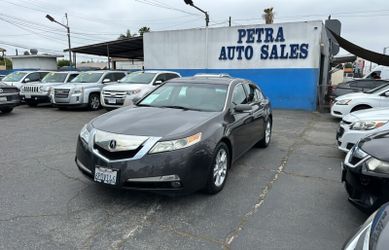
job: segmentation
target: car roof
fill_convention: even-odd
[[[179,74],[178,72],[170,71],[153,70],[142,70],[144,71],[140,70],[136,70],[138,71],[134,71],[130,73],[138,72],[151,73],[172,73],[176,74],[180,75]]]
[[[93,70],[91,71],[78,71],[78,73],[116,73],[114,72],[119,73],[126,73],[126,71],[122,70],[124,71],[114,70]]]
[[[229,85],[233,83],[235,81],[242,81],[240,82],[246,81],[246,80],[238,78],[220,77],[201,77],[191,76],[193,77],[189,77],[177,78],[169,80],[169,82],[185,83],[198,84],[212,84]]]

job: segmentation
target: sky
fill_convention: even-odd
[[[45,18],[47,13],[60,22],[65,23],[65,13],[68,14],[69,24],[71,31],[72,47],[86,45],[105,41],[114,40],[128,29],[133,33],[137,33],[138,29],[143,26],[147,26],[153,31],[196,28],[205,26],[204,15],[192,7],[185,4],[183,0],[95,0],[91,1],[81,0],[0,0],[0,47],[7,49],[7,55],[14,55],[17,47],[19,54],[31,48],[37,48],[40,53],[62,54],[68,56],[63,51],[67,46],[66,29],[52,22]],[[228,16],[232,17],[232,25],[257,24],[263,24],[264,21],[261,16],[264,8],[273,7],[275,14],[274,23],[314,20],[326,20],[330,14],[332,19],[339,19],[342,23],[341,35],[352,42],[371,50],[382,53],[384,47],[389,47],[389,34],[388,30],[389,16],[389,0],[358,0],[350,1],[328,0],[324,1],[312,0],[270,0],[266,1],[254,0],[193,0],[196,5],[210,13],[210,27],[228,26]],[[78,61],[97,60],[104,60],[106,58],[83,55],[78,55]],[[345,50],[339,54],[348,54]]]

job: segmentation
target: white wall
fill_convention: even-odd
[[[22,58],[13,57],[12,60],[13,65],[13,69],[31,69],[52,70],[57,70],[57,61],[55,57],[50,58],[48,57],[30,57],[32,58],[20,57]]]
[[[311,21],[309,22],[285,23],[266,25],[253,25],[229,27],[202,29],[196,29],[169,31],[151,32],[144,34],[144,52],[145,68],[168,69],[245,69],[272,68],[318,68],[320,63],[320,50],[321,34],[323,25],[321,21]],[[265,59],[261,58],[261,48],[266,44],[269,48],[269,52],[274,45],[277,49],[279,57],[283,45],[285,49],[285,52],[290,54],[290,48],[291,44],[307,44],[308,48],[308,54],[306,58],[288,59]],[[252,59],[238,59],[236,50],[234,59],[230,60],[219,60],[223,45],[227,50],[227,46],[251,46],[254,52]],[[282,29],[284,41],[265,42],[265,35],[262,33],[262,42],[257,42],[257,36],[253,35],[255,40],[253,43],[247,42],[248,33],[248,29],[272,29],[275,39],[276,35],[280,28]],[[246,36],[244,36],[241,43],[238,42],[239,38],[239,30],[246,30]]]

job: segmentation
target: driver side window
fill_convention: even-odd
[[[234,89],[232,96],[232,103],[235,105],[242,104],[246,104],[247,102],[247,97],[244,88],[242,84],[238,84]]]

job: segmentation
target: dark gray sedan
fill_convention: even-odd
[[[87,177],[96,182],[109,186],[133,189],[189,193],[202,189],[211,194],[219,192],[224,186],[231,164],[254,146],[267,147],[271,141],[272,123],[272,115],[270,101],[254,83],[243,79],[215,77],[214,78],[192,77],[171,80],[162,85],[136,103],[135,108],[125,107],[100,116],[84,126],[80,133],[77,146],[76,163],[80,171]]]

